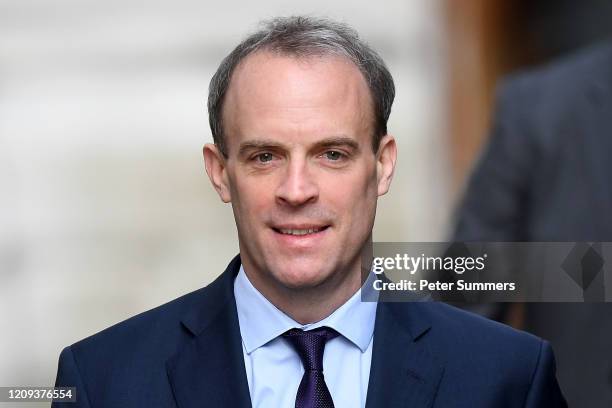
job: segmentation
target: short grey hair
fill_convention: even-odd
[[[319,56],[340,56],[352,61],[361,71],[370,89],[374,111],[374,132],[372,143],[373,151],[377,151],[381,138],[387,134],[387,124],[395,94],[395,89],[393,79],[383,60],[376,52],[360,39],[356,31],[346,24],[323,18],[301,16],[278,17],[262,23],[262,28],[246,38],[228,55],[224,58],[211,80],[209,87],[208,104],[209,121],[214,141],[223,155],[227,158],[227,147],[225,139],[222,113],[225,96],[229,87],[233,71],[249,55],[262,50],[298,58],[305,58]]]

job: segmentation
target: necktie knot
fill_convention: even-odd
[[[287,339],[299,356],[301,360],[305,370],[310,370],[323,371],[323,355],[326,342],[338,336],[336,331],[328,327],[321,327],[313,330],[307,331],[299,329],[292,329],[284,333],[283,337]]]

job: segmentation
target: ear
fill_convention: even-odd
[[[231,200],[230,188],[226,165],[226,160],[215,144],[206,144],[203,149],[203,153],[206,172],[213,186],[224,203],[229,203]]]
[[[394,137],[390,135],[385,135],[380,142],[378,151],[376,157],[378,192],[378,196],[382,196],[388,192],[394,172],[397,156],[397,148]]]

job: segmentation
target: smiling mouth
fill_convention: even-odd
[[[321,227],[316,227],[300,229],[286,228],[273,228],[276,232],[285,235],[304,236],[317,233],[322,231],[328,228],[330,226],[325,226]]]

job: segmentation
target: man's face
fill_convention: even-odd
[[[330,57],[301,60],[260,51],[250,56],[236,68],[226,95],[223,116],[228,158],[223,158],[212,144],[205,147],[207,171],[215,187],[224,201],[231,202],[237,227],[242,261],[249,276],[259,286],[301,290],[325,284],[340,284],[360,272],[360,252],[371,236],[376,207],[377,197],[388,190],[395,161],[395,145],[392,137],[385,136],[377,155],[372,150],[373,110],[369,89],[359,69],[347,60]]]

